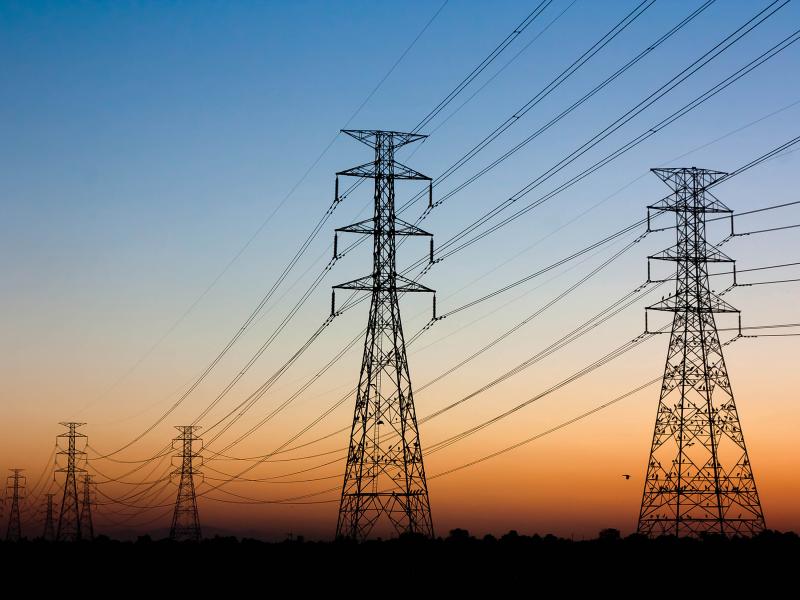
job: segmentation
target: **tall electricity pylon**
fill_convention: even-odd
[[[43,539],[47,541],[53,541],[56,539],[54,523],[54,515],[53,506],[55,493],[46,493],[46,513],[43,534]]]
[[[25,484],[26,480],[25,476],[21,474],[24,469],[11,469],[11,474],[7,479],[7,490],[11,492],[12,496],[11,507],[7,528],[6,537],[7,541],[18,541],[22,538],[20,513],[20,502],[24,497]]]
[[[385,518],[396,533],[416,533],[432,537],[433,532],[428,491],[398,302],[398,293],[434,291],[396,273],[396,236],[432,236],[421,229],[396,217],[394,181],[398,179],[432,181],[428,177],[397,162],[394,157],[397,148],[427,137],[419,134],[371,130],[343,130],[346,134],[374,149],[374,160],[357,167],[337,173],[336,193],[338,201],[338,175],[374,179],[374,213],[373,217],[335,231],[371,235],[373,239],[373,273],[333,288],[371,292],[371,302],[336,531],[337,538],[365,539],[381,519]]]
[[[62,422],[61,425],[67,427],[67,431],[59,435],[58,438],[67,438],[67,449],[58,451],[58,455],[66,456],[66,466],[60,468],[56,471],[65,473],[63,496],[60,508],[56,539],[60,541],[78,541],[81,537],[80,508],[77,486],[77,473],[86,471],[77,465],[79,461],[86,453],[77,449],[76,441],[80,438],[87,438],[84,434],[77,433],[77,429],[86,423]]]
[[[714,317],[715,313],[740,313],[709,288],[709,264],[735,262],[706,239],[706,215],[732,212],[707,189],[725,173],[694,168],[652,169],[673,190],[669,196],[647,209],[676,213],[677,244],[648,258],[676,262],[676,292],[647,309],[674,313],[672,327],[637,531],[651,536],[666,535],[684,536],[717,533],[728,535],[752,535],[763,530],[765,524]]]
[[[199,426],[176,426],[181,435],[173,440],[173,449],[177,449],[181,452],[173,457],[180,459],[180,466],[173,471],[172,475],[179,478],[179,484],[170,532],[170,539],[177,541],[199,541],[201,537],[201,530],[198,512],[194,479],[194,475],[200,475],[201,471],[196,468],[195,461],[200,462],[202,458],[198,447],[202,440],[194,434]],[[179,448],[174,447],[177,442]]]
[[[94,536],[92,513],[92,496],[91,492],[92,476],[87,473],[84,474],[82,483],[83,487],[83,500],[81,508],[80,521],[82,539],[92,541]]]

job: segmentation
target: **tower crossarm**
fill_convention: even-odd
[[[340,289],[356,291],[375,291],[384,288],[377,288],[374,283],[374,279],[372,275],[368,275],[340,284],[333,286],[334,289]],[[395,284],[392,288],[388,288],[400,293],[413,292],[423,292],[432,293],[436,291],[405,277],[400,275],[395,275]]]
[[[673,246],[649,256],[648,259],[678,262],[681,261],[690,261],[695,260],[709,263],[736,262],[726,254],[710,243],[706,243],[702,255],[698,255],[688,254],[683,246],[677,245]]]
[[[427,135],[421,134],[395,131],[375,130],[341,130],[341,132],[371,147],[375,148],[378,138],[391,138],[395,149],[410,143],[425,139]]]
[[[431,181],[430,177],[419,172],[393,159],[385,161],[381,167],[391,172],[392,179],[411,180],[418,180]],[[350,176],[362,178],[371,178],[376,176],[379,172],[375,160],[352,168],[341,171],[336,173],[337,176]]]
[[[336,232],[372,235],[376,233],[375,222],[375,218],[369,218],[353,224],[335,229]],[[395,218],[395,226],[394,235],[401,236],[431,236],[434,235],[420,228],[401,219]]]
[[[694,303],[686,302],[682,295],[674,294],[655,303],[647,307],[646,310],[664,311],[671,312],[685,312],[689,311],[707,313],[740,313],[740,310],[734,307],[715,294],[709,293],[708,303],[701,306]]]

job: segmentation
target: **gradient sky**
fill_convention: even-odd
[[[0,2],[0,379],[0,468],[25,467],[31,488],[44,470],[61,420],[85,420],[91,446],[101,452],[117,449],[151,425],[240,327],[334,197],[334,172],[371,160],[367,147],[340,135],[297,189],[293,188],[341,127],[410,130],[530,12],[537,2],[451,0],[354,118],[349,120],[442,3],[432,2]],[[475,533],[536,532],[590,537],[603,527],[634,530],[657,402],[657,386],[509,454],[437,479],[436,474],[540,432],[661,374],[667,339],[656,335],[638,350],[470,438],[426,458],[434,522],[439,534],[459,525]],[[698,166],[730,171],[798,134],[800,45],[795,45],[623,157],[495,234],[432,269],[424,283],[437,289],[440,313],[496,289],[636,220],[668,190],[648,169],[655,166]],[[555,0],[532,26],[430,125],[431,138],[399,159],[434,178],[539,91],[638,3]],[[435,210],[424,226],[442,242],[543,172],[720,41],[768,2],[721,0],[605,90],[506,162]],[[726,356],[768,527],[800,530],[796,337],[743,339],[727,349]],[[544,347],[646,279],[646,255],[672,244],[672,232],[650,235],[577,292],[464,369],[415,395],[420,418],[468,393]],[[438,323],[409,350],[412,379],[418,388],[606,260],[623,242]],[[151,456],[208,404],[266,339],[330,257],[333,229],[362,217],[371,195],[364,187],[344,201],[264,312],[209,377],[164,423],[115,458],[133,461]],[[420,429],[424,448],[517,404],[643,331],[643,306],[667,291],[662,288],[569,347]],[[658,0],[641,18],[436,192],[440,196],[535,130],[702,4]],[[800,2],[794,2],[527,198],[533,200],[648,128],[794,31],[800,20]],[[236,505],[200,498],[205,530],[283,538],[288,531],[324,538],[332,536],[337,503]],[[212,424],[267,379],[329,314],[329,286],[370,272],[370,254],[359,249],[338,263],[283,333],[203,424]],[[361,357],[358,345],[269,424],[228,452],[237,457],[261,455],[277,447],[355,385]],[[337,318],[316,343],[222,440],[232,440],[289,397],[365,325],[365,303]],[[717,188],[719,198],[737,212],[795,200],[800,154],[790,152]],[[309,459],[266,463],[247,475],[255,480],[329,463],[283,484],[243,482],[225,488],[250,499],[290,498],[339,486],[343,457],[335,453]],[[744,325],[798,322],[795,284],[736,288],[727,298],[743,311]],[[725,249],[744,268],[800,260],[796,230],[734,239]],[[163,533],[176,488],[168,486],[142,503],[164,506],[133,517],[118,507],[99,507],[99,531]],[[800,222],[800,209],[792,208],[740,218],[739,231]],[[414,297],[401,302],[407,339],[429,319],[430,298]],[[348,424],[354,403],[350,399],[300,441],[332,433]],[[340,433],[285,457],[322,454],[347,445]],[[399,251],[403,266],[425,254],[426,243],[412,240]],[[744,281],[798,277],[798,268],[742,275]],[[183,316],[273,212],[274,216],[202,299]],[[103,461],[94,466],[105,475],[122,476],[135,465]],[[97,500],[130,494],[128,484],[102,484]],[[161,475],[165,461],[149,476],[150,466],[123,479],[132,483]],[[216,461],[208,465],[228,474],[243,468],[241,463]],[[564,9],[564,14],[505,68],[497,72]],[[405,182],[397,187],[402,202],[420,187]],[[712,241],[727,235],[722,224],[709,230]],[[336,500],[335,491],[308,500]],[[222,474],[206,469],[207,483]]]

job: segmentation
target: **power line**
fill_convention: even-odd
[[[603,410],[651,386],[661,380],[661,375],[605,403],[591,409],[544,431],[496,451],[478,458],[432,475],[428,479],[434,479],[451,474],[492,459],[509,452],[556,432]]]
[[[482,91],[525,52],[569,10],[577,3],[577,0],[573,0],[530,40],[509,60],[489,78],[476,90],[434,128],[430,130],[429,135],[434,134],[457,114]],[[420,145],[409,155],[412,156],[423,146]]]
[[[649,283],[645,283],[631,291],[576,327],[572,330],[542,350],[508,370],[485,385],[425,417],[421,422],[426,422],[443,414],[455,408],[515,376],[537,363],[579,339],[632,305],[638,302],[646,295],[650,293]],[[631,344],[635,342],[627,342]]]
[[[800,333],[784,333],[782,334],[759,334],[743,336],[744,337],[760,338],[765,337],[793,337],[800,336]]]
[[[39,502],[41,491],[38,487],[45,481],[45,477],[48,472],[52,472],[51,469],[54,466],[56,453],[58,449],[58,444],[56,443],[53,447],[50,454],[45,463],[45,467],[37,478],[34,484],[28,492],[34,505]]]
[[[729,220],[744,216],[792,206],[800,204],[800,201],[793,201],[740,212],[736,212],[732,214],[709,218],[706,222],[714,222],[722,220]],[[775,156],[775,150],[771,150],[770,152],[762,156],[756,164],[743,166],[742,169],[746,168],[749,169]],[[800,136],[781,145],[780,148],[790,147],[800,142]],[[671,230],[676,228],[675,224],[659,228],[650,229],[651,232],[658,232]],[[724,180],[730,179],[725,177]],[[763,158],[768,156],[770,158]]]
[[[226,452],[250,435],[278,414],[298,397],[320,377],[326,373],[344,354],[354,347],[363,337],[365,330],[362,330],[355,336],[327,363],[320,369],[302,386],[288,398],[259,421],[246,432],[242,434],[235,440],[229,443],[222,449],[218,452],[214,452],[215,456]],[[248,406],[251,398],[254,401],[258,399],[263,395],[260,388],[255,395],[251,395],[248,399]],[[211,444],[223,433],[214,436],[210,442]]]
[[[459,94],[481,73],[520,35],[529,27],[550,4],[553,0],[544,0],[532,12],[527,15],[519,25],[497,46],[442,100],[412,129],[411,133],[417,133],[423,129]]]
[[[437,201],[436,206],[440,205],[506,160],[588,101],[691,22],[716,0],[709,0],[652,43],[599,84],[530,135],[464,181],[446,193]],[[642,2],[561,73],[517,111],[437,178],[436,186],[451,175],[528,112],[536,106],[623,31],[651,5]],[[403,205],[403,209],[409,207],[419,199],[418,195],[413,197]]]
[[[587,253],[635,230],[640,229],[644,222],[644,220],[632,224],[570,255],[539,270],[480,297],[453,309],[442,315],[441,319],[472,307],[477,304],[483,302],[517,287],[547,272],[571,261]],[[627,247],[626,250],[646,236],[648,232],[645,232]]]
[[[793,225],[779,226],[763,229],[731,234],[730,238],[731,237],[740,237],[768,233],[800,227],[800,224],[791,224]]]
[[[565,298],[611,264],[641,240],[645,233],[627,245],[576,282],[532,313],[502,333],[456,364],[422,385],[417,391],[421,391],[433,385],[442,379],[450,375],[487,351],[529,323],[534,319],[540,316],[550,308]],[[633,292],[640,290],[643,286],[638,286]]]
[[[623,355],[653,336],[648,333],[644,333],[619,346],[602,357],[586,366],[544,391],[520,403],[498,415],[475,425],[461,432],[434,444],[429,451],[429,453],[437,452],[450,446],[502,420],[535,402],[547,396]]]
[[[773,280],[769,281],[765,281],[742,283],[736,283],[737,287],[746,287],[762,285],[780,284],[787,283],[791,283],[800,281],[800,278],[792,278],[794,279]]]
[[[496,231],[565,190],[637,146],[650,137],[704,103],[797,41],[800,37],[800,29],[792,34],[664,119],[545,195],[452,249],[448,249],[518,201],[610,135],[680,83],[746,35],[784,5],[787,0],[764,17],[762,11],[673,78],[649,96],[542,174],[537,177],[511,196],[440,245],[437,258],[439,262]]]

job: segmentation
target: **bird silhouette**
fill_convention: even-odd
[[[627,480],[629,480],[631,477],[631,475],[627,474],[623,474],[622,477]]]

